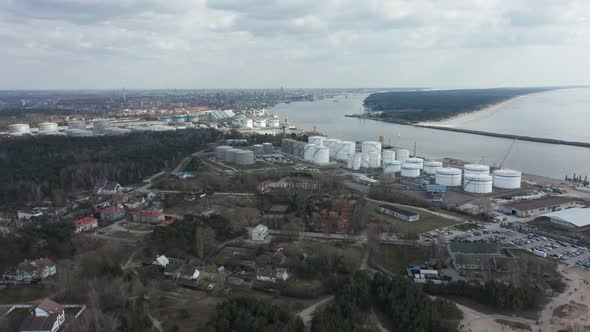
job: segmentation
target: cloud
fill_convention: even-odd
[[[8,74],[0,77],[0,87],[12,87],[16,80],[25,87],[38,84],[68,87],[69,82],[60,78],[62,72],[79,73],[79,84],[89,87],[119,86],[124,83],[156,87],[160,84],[185,87],[246,86],[308,84],[349,85],[425,85],[461,77],[456,84],[477,85],[494,82],[491,70],[499,65],[480,66],[481,75],[454,75],[449,68],[471,67],[485,59],[510,55],[515,62],[513,73],[519,72],[518,66],[548,66],[547,61],[578,70],[565,70],[567,77],[551,72],[540,85],[569,80],[580,81],[589,75],[582,57],[590,47],[590,2],[583,0],[363,0],[55,0],[0,0],[0,71],[23,76],[14,81]],[[530,49],[543,49],[546,53],[541,64]],[[506,68],[508,60],[498,58],[497,62]],[[568,55],[569,64],[556,59]],[[515,73],[514,80],[523,79]]]

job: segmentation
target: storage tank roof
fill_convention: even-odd
[[[436,169],[436,174],[447,175],[461,175],[462,173],[462,171],[460,169],[456,168],[441,168],[437,170]]]
[[[466,164],[465,166],[464,164],[464,169],[471,170],[489,170],[489,166],[481,164]]]
[[[466,175],[465,176],[465,180],[473,181],[478,182],[489,182],[493,180],[492,176],[485,174],[468,175],[470,174]]]
[[[419,169],[420,167],[419,165],[415,164],[403,164],[402,167],[404,169]]]
[[[494,175],[502,177],[521,177],[522,173],[518,171],[507,169],[501,169],[494,171]]]

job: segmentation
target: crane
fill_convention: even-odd
[[[495,165],[494,164],[494,169],[501,169],[503,166],[505,162],[511,153],[518,139],[515,137],[511,142],[500,163]]]

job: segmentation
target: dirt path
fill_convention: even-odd
[[[531,320],[518,317],[492,314],[487,314],[479,312],[471,308],[456,303],[457,308],[463,312],[463,319],[461,322],[459,331],[463,332],[466,331],[503,331],[507,332],[512,331],[522,331],[522,329],[513,328],[496,322],[497,319],[513,322],[525,324],[534,329],[535,322]]]
[[[310,325],[313,318],[313,315],[316,310],[320,307],[328,303],[334,299],[334,296],[330,296],[326,298],[325,298],[306,308],[297,314],[298,318],[299,316],[303,321],[305,326],[309,326]]]

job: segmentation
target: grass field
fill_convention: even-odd
[[[376,258],[377,263],[394,273],[405,274],[406,272],[406,268],[411,265],[420,265],[430,258],[428,247],[422,247],[403,245],[381,245]]]
[[[422,210],[414,209],[405,207],[401,207],[395,204],[389,204],[398,207],[402,209],[420,214],[420,220],[413,222],[408,222],[381,213],[376,210],[378,203],[368,202],[367,205],[368,212],[370,216],[382,221],[399,229],[399,232],[408,233],[422,233],[452,225],[458,224],[459,222],[449,219],[444,218]]]
[[[473,223],[462,223],[464,224],[460,224],[453,226],[453,227],[459,230],[464,231],[474,230],[483,228],[483,227]]]
[[[11,304],[27,302],[33,301],[47,296],[49,291],[39,286],[16,285],[14,286],[10,286],[6,289],[0,292],[0,304]]]

